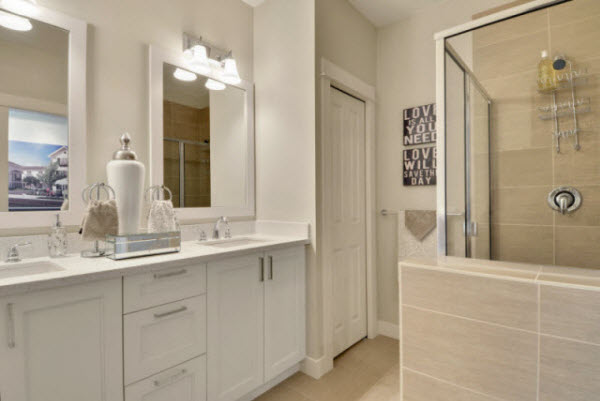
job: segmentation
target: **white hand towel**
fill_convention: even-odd
[[[82,225],[82,239],[88,241],[105,240],[107,235],[116,235],[118,232],[118,216],[116,202],[115,200],[108,200],[106,201],[91,201],[87,207]]]
[[[148,231],[156,233],[161,232],[170,232],[179,230],[179,226],[173,206],[172,202],[169,200],[156,200],[152,202],[148,215]]]

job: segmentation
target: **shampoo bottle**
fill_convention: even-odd
[[[137,160],[137,156],[130,146],[131,139],[128,133],[124,133],[120,138],[121,144],[121,148],[114,153],[113,158],[107,165],[107,173],[108,183],[115,191],[118,215],[119,235],[132,234],[138,233],[140,228],[141,213],[143,196],[145,172],[145,168],[143,164]]]
[[[550,59],[546,50],[543,50],[541,54],[542,58],[538,65],[538,90],[541,91],[546,92],[555,90],[557,87],[556,74],[553,65],[553,63]]]

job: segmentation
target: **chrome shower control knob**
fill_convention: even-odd
[[[581,194],[575,188],[569,187],[559,187],[550,192],[548,196],[547,201],[550,207],[564,215],[564,214],[571,213],[575,211],[581,206],[582,200]]]

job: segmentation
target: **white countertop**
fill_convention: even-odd
[[[25,259],[20,263],[0,264],[0,270],[4,267],[16,267],[20,264],[28,264],[45,261],[58,265],[64,270],[6,278],[0,279],[0,297],[4,296],[93,281],[122,277],[154,270],[193,264],[201,264],[209,261],[248,254],[256,252],[298,245],[306,245],[310,243],[309,238],[304,236],[275,236],[260,234],[241,235],[240,238],[250,238],[261,241],[250,244],[220,248],[196,241],[182,242],[182,252],[115,261],[104,257],[98,258],[83,258],[79,255],[72,255],[62,258],[39,258]]]

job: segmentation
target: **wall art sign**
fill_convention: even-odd
[[[436,185],[437,146],[428,146],[428,147],[405,149],[403,151],[403,182],[404,186],[419,186]]]
[[[437,142],[436,141],[437,134],[436,131],[436,104],[430,104],[421,106],[405,109],[403,113],[403,140],[404,146],[417,145]]]

